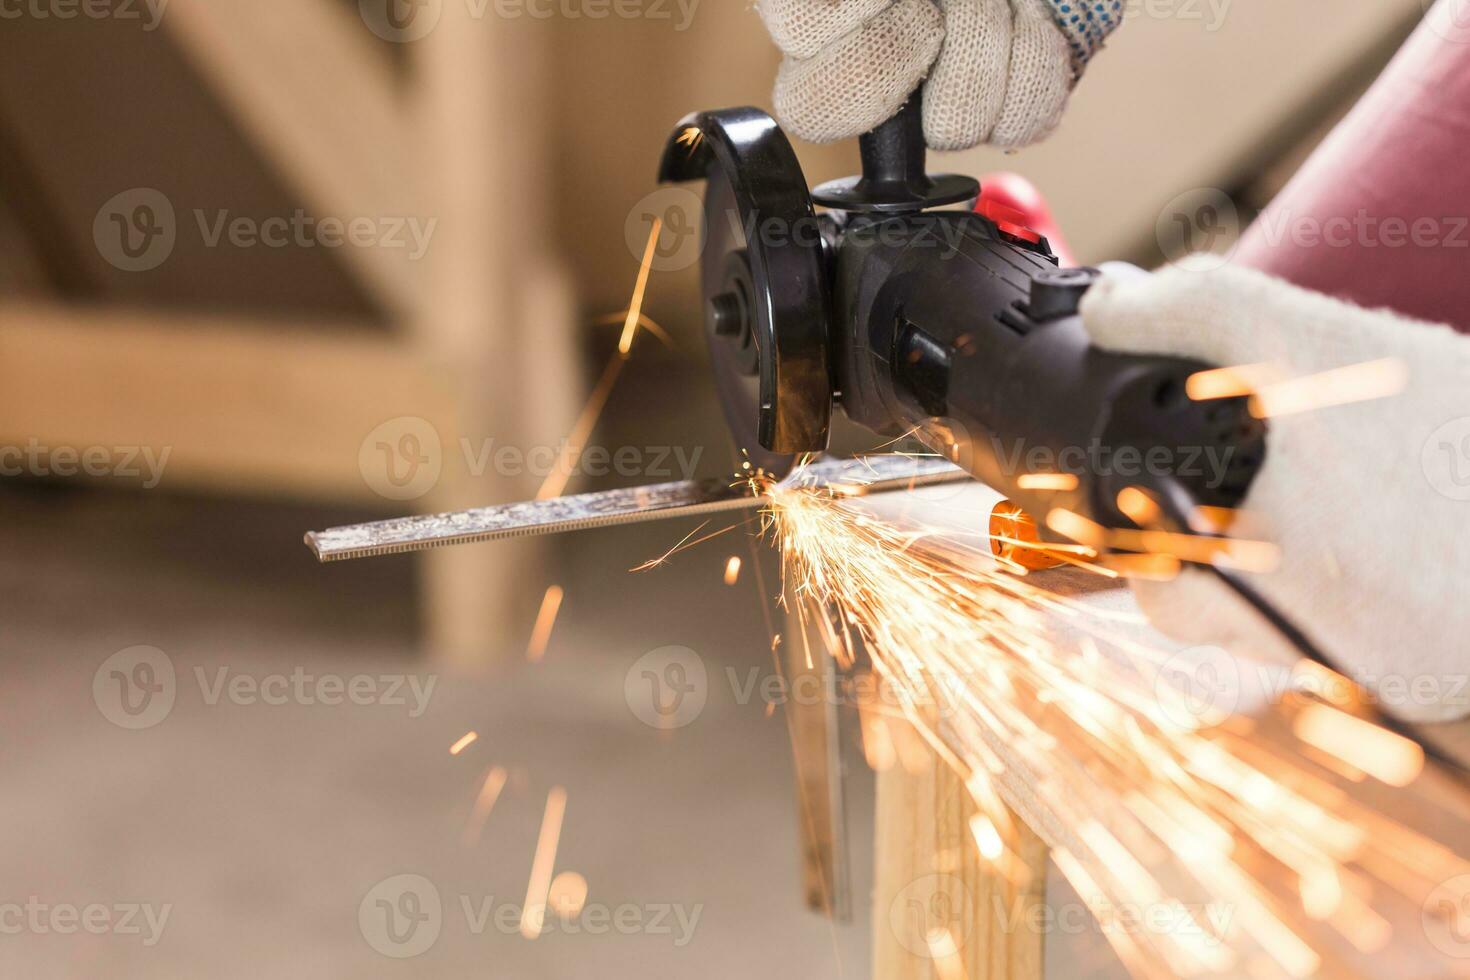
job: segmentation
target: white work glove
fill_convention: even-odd
[[[1267,458],[1230,535],[1274,542],[1282,549],[1279,569],[1247,578],[1348,674],[1376,693],[1380,707],[1408,721],[1444,721],[1470,714],[1466,677],[1470,672],[1470,339],[1444,327],[1407,320],[1389,312],[1365,310],[1247,270],[1229,266],[1206,272],[1173,268],[1153,274],[1108,272],[1083,300],[1083,321],[1097,345],[1114,350],[1193,357],[1221,367],[1276,362],[1293,378],[1384,358],[1399,358],[1408,368],[1407,388],[1398,396],[1277,417],[1268,422]],[[1295,660],[1295,653],[1248,607],[1206,572],[1193,568],[1169,583],[1133,583],[1141,607],[1159,629],[1186,642],[1222,646],[1234,653]]]
[[[1045,138],[1056,127],[1068,97],[1089,58],[1123,19],[1123,0],[759,0],[759,12],[784,57],[773,97],[781,124],[800,138],[819,143],[851,138],[871,130],[894,115],[926,77],[924,119],[927,144],[937,150],[958,150],[987,142],[1002,147],[1021,147]]]

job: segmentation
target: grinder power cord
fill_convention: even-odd
[[[1436,723],[1466,714],[1464,683],[1470,604],[1464,600],[1463,584],[1470,575],[1470,521],[1466,512],[1470,475],[1454,481],[1455,421],[1470,418],[1470,340],[1447,327],[1411,321],[1386,311],[1368,311],[1251,271],[1226,266],[1203,273],[1174,268],[1157,273],[1105,277],[1082,303],[1083,322],[1095,343],[1112,350],[1183,355],[1226,364],[1275,364],[1299,377],[1392,357],[1406,365],[1407,385],[1392,398],[1273,418],[1268,451],[1231,533],[1280,545],[1280,568],[1250,581],[1332,654],[1337,667],[1382,694],[1386,708],[1405,720]],[[1235,651],[1289,656],[1276,636],[1208,575],[1189,568],[1174,582],[1134,582],[1140,605],[1159,629],[1186,642],[1219,645]]]

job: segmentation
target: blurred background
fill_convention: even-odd
[[[569,492],[729,473],[731,454],[705,365],[687,195],[654,187],[656,161],[678,118],[695,109],[768,102],[777,58],[750,3],[709,0],[20,0],[0,4],[0,718],[7,806],[0,810],[0,972],[7,976],[567,976],[866,976],[873,803],[859,759],[848,792],[856,921],[833,927],[803,910],[790,747],[780,714],[740,691],[746,677],[769,675],[774,562],[740,530],[632,575],[695,528],[678,522],[320,567],[300,541],[310,528],[533,497],[580,417],[598,420]],[[1220,235],[1237,234],[1373,78],[1424,12],[1420,0],[1140,0],[1081,85],[1059,134],[1039,149],[948,154],[934,165],[971,174],[1017,170],[1042,188],[1080,261],[1161,262],[1198,230],[1171,221],[1174,202],[1224,194]],[[568,800],[554,869],[623,927],[523,936],[518,918],[550,797]],[[638,664],[670,647],[688,649],[707,673],[707,704],[675,732],[644,721],[637,703]],[[665,221],[644,310],[668,335],[644,331],[600,414],[583,410],[614,350],[653,216]],[[1104,945],[1086,929],[1049,938],[1052,976],[1115,976]],[[856,170],[856,146],[798,147],[812,183]],[[370,924],[378,901],[435,931],[422,950]],[[532,631],[554,585],[562,601],[549,635]],[[724,584],[729,557],[743,556],[745,573]]]

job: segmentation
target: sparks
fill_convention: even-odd
[[[1323,704],[1312,704],[1303,709],[1295,720],[1293,730],[1303,741],[1369,774],[1391,786],[1404,787],[1418,777],[1424,766],[1424,753],[1421,747],[1402,736]]]
[[[1079,479],[1075,474],[1067,473],[1036,473],[1020,475],[1017,479],[1017,484],[1020,489],[1027,490],[1058,491],[1068,491],[1075,490],[1079,484]]]
[[[469,820],[462,836],[463,843],[467,846],[473,846],[479,841],[484,825],[507,782],[508,774],[503,767],[495,766],[488,771],[478,794]]]
[[[551,585],[545,592],[533,629],[526,653],[527,660],[533,663],[538,662],[544,657],[565,592],[559,585]]]
[[[704,135],[701,129],[695,126],[685,127],[677,139],[677,143],[688,148],[691,157],[703,141]]]
[[[548,892],[548,906],[563,920],[575,919],[583,910],[588,893],[588,883],[581,874],[570,871],[558,873],[551,883]]]
[[[591,436],[621,373],[625,360],[621,355],[615,355],[609,361],[583,408],[568,437],[559,463],[545,478],[536,495],[536,500],[546,500],[561,496],[569,483],[587,443]]]
[[[639,271],[624,327],[618,346],[619,353],[625,358],[630,354],[638,326],[660,234],[662,229],[662,218],[653,217],[650,233],[640,265]]]
[[[633,342],[640,324],[648,322],[642,311],[653,260],[662,226],[661,219],[655,217],[636,281],[634,292],[624,318],[624,325],[616,353],[609,361],[578,417],[565,443],[561,459],[543,481],[536,495],[536,500],[546,500],[561,496],[565,491],[588,441],[591,437],[632,350]]]
[[[1145,491],[1136,487],[1128,487],[1118,493],[1116,501],[1119,510],[1141,528],[1150,528],[1159,526],[1162,522],[1162,512],[1156,501]]]
[[[737,584],[739,580],[742,564],[742,559],[738,556],[730,556],[725,567],[723,579],[725,585],[729,586],[733,586]]]
[[[1388,358],[1352,365],[1264,386],[1250,400],[1251,413],[1258,418],[1267,419],[1388,397],[1401,393],[1407,386],[1409,374],[1407,365],[1399,358]]]
[[[1057,866],[1104,925],[1103,934],[1135,976],[1308,976],[1339,962],[1327,939],[1367,954],[1392,948],[1390,921],[1375,910],[1391,905],[1415,916],[1424,893],[1457,874],[1470,874],[1470,861],[1379,812],[1380,796],[1359,797],[1342,773],[1357,765],[1384,790],[1418,795],[1424,760],[1413,744],[1366,721],[1296,694],[1256,719],[1197,704],[1161,678],[1172,656],[1119,632],[1119,621],[1081,600],[1058,595],[997,566],[986,536],[971,543],[880,520],[849,498],[771,486],[765,524],[783,555],[783,601],[800,604],[813,636],[840,665],[854,663],[853,645],[864,649],[895,717],[886,719],[876,703],[859,703],[864,751],[874,769],[895,764],[917,772],[937,758],[961,776],[978,810],[969,827],[977,853],[1005,874],[1018,844],[1016,819],[1050,834]],[[1133,530],[1121,540],[1141,554],[1105,556],[1127,575],[1168,577],[1186,560],[1263,560],[1273,556],[1249,541],[1241,552],[1208,538]],[[1066,510],[1053,510],[1046,523],[1086,548],[1116,546],[1119,533]],[[1120,927],[1117,909],[1158,909],[1175,928]],[[945,935],[930,936],[935,961],[953,965]],[[1128,507],[1148,517],[1147,497],[1127,496]],[[995,787],[1024,787],[1026,791],[1003,799]]]
[[[464,749],[478,740],[478,734],[474,731],[469,731],[449,747],[449,754],[456,756],[460,754]]]
[[[1266,362],[1207,370],[1195,373],[1186,380],[1186,394],[1191,400],[1202,401],[1253,395],[1263,386],[1282,380],[1284,373],[1277,364]]]
[[[561,787],[555,787],[549,792],[536,847],[520,924],[520,932],[525,938],[534,940],[539,937],[543,929],[558,845],[567,799],[566,791]]]
[[[647,331],[655,337],[667,348],[671,350],[676,348],[673,338],[665,328],[646,314],[638,313],[636,323],[638,328]],[[594,322],[599,325],[626,325],[630,310],[626,309],[618,312],[597,318]]]
[[[934,970],[940,980],[965,980],[967,973],[963,960],[960,955],[957,943],[951,931],[947,929],[939,928],[929,931],[926,935],[926,941],[934,966]]]

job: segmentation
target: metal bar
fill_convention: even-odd
[[[306,533],[305,542],[322,562],[413,552],[439,547],[752,508],[760,506],[766,499],[748,480],[711,480],[670,483],[487,507],[456,513],[407,517]],[[781,485],[865,495],[970,479],[969,474],[945,460],[933,457],[882,455],[840,460],[824,460],[796,469]]]

